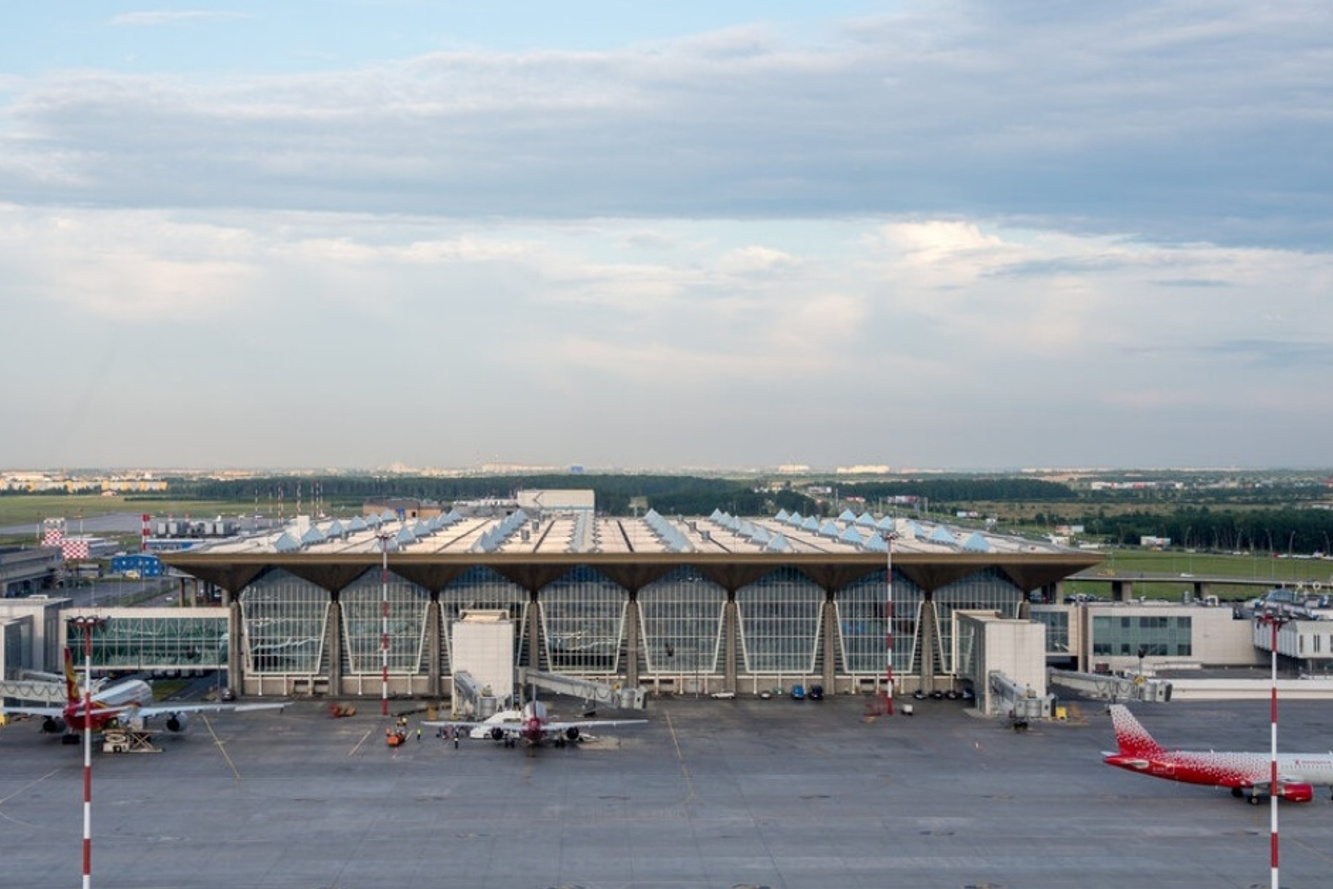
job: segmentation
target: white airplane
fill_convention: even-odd
[[[73,667],[70,651],[65,649],[65,675],[66,703],[62,706],[0,706],[0,713],[43,717],[42,732],[54,734],[59,733],[72,739],[87,726],[94,732],[100,733],[115,727],[131,727],[155,716],[166,716],[165,726],[169,732],[184,732],[188,724],[188,714],[200,712],[247,711],[253,710],[282,709],[285,703],[217,703],[195,704],[178,703],[155,705],[152,689],[145,681],[132,679],[112,684],[94,682],[89,707],[85,712],[83,693]]]
[[[552,720],[548,715],[545,705],[538,701],[532,701],[519,710],[503,710],[481,722],[471,721],[425,721],[420,724],[424,727],[443,728],[468,731],[468,736],[475,739],[491,739],[512,748],[521,738],[534,747],[550,740],[557,748],[580,740],[587,729],[645,724],[647,720],[640,719],[618,720],[582,720],[568,721]]]
[[[1229,788],[1234,797],[1245,797],[1253,804],[1258,804],[1262,796],[1272,793],[1272,759],[1270,753],[1248,752],[1198,752],[1166,749],[1160,746],[1124,705],[1111,705],[1110,710],[1119,748],[1118,752],[1103,752],[1105,764],[1151,776],[1181,782]],[[1333,787],[1333,752],[1304,754],[1278,754],[1278,778],[1276,792],[1279,798],[1294,802],[1312,801],[1315,787]]]

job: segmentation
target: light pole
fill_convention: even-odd
[[[92,634],[94,629],[105,624],[105,619],[93,616],[81,616],[70,619],[70,624],[80,629],[84,637],[85,671],[82,711],[84,751],[84,785],[82,853],[83,865],[82,886],[87,889],[91,886],[91,791],[92,683],[91,664]]]
[[[1270,658],[1271,680],[1270,726],[1270,800],[1271,860],[1271,889],[1279,889],[1279,879],[1278,784],[1277,735],[1278,692],[1277,687],[1277,667],[1278,629],[1287,621],[1273,612],[1268,612],[1259,619],[1259,623],[1271,626]]]
[[[388,613],[388,548],[389,536],[386,532],[377,535],[381,543],[382,559],[382,629],[381,650],[382,672],[382,716],[388,717]]]
[[[890,531],[885,534],[886,552],[886,672],[885,709],[886,715],[893,715],[894,680],[893,671],[894,650],[893,639],[893,620],[894,616],[893,595],[892,545],[897,536],[895,532]]]

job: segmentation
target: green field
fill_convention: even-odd
[[[1144,573],[1180,575],[1179,582],[1134,584],[1134,596],[1154,598],[1179,598],[1184,591],[1192,590],[1192,578],[1222,576],[1270,581],[1274,584],[1319,583],[1325,588],[1333,589],[1333,561],[1310,559],[1274,558],[1266,552],[1238,556],[1223,554],[1141,550],[1112,549],[1104,551],[1106,560],[1088,572],[1109,578]],[[1256,587],[1219,585],[1209,591],[1224,598],[1253,598],[1262,591]],[[1071,581],[1065,583],[1066,593],[1085,593],[1106,596],[1109,590],[1108,584]]]
[[[0,527],[38,523],[47,518],[62,517],[71,521],[84,517],[117,513],[141,514],[147,513],[157,518],[173,515],[179,517],[188,514],[196,518],[250,514],[254,508],[245,502],[159,499],[147,500],[128,499],[120,496],[23,494],[0,496]]]
[[[64,518],[71,533],[77,533],[79,519],[110,514],[150,514],[155,518],[191,516],[195,518],[211,518],[215,516],[235,516],[252,513],[253,506],[244,502],[171,499],[138,500],[119,496],[36,494],[12,494],[0,496],[0,528],[40,524],[46,518]],[[21,534],[0,534],[0,545],[27,545],[35,541],[32,532]],[[110,538],[126,541],[139,539],[138,530],[131,533],[102,535]]]

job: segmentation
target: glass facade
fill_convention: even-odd
[[[727,596],[723,588],[706,579],[693,569],[681,568],[640,589],[637,595],[639,610],[643,653],[648,673],[713,673],[717,671],[722,644],[724,613]]]
[[[213,669],[226,666],[228,654],[228,616],[225,610],[209,609],[209,614],[190,614],[188,610],[168,616],[112,616],[93,631],[92,654],[95,666],[112,669],[155,670],[160,669]],[[82,644],[81,630],[70,636],[71,647],[77,652]]]
[[[452,674],[452,627],[464,610],[505,610],[514,624],[516,665],[529,665],[530,661],[526,656],[527,624],[530,596],[525,589],[489,568],[479,566],[468,569],[439,593],[443,637],[441,648],[443,661],[442,674]]]
[[[264,575],[243,590],[239,598],[242,615],[244,647],[247,673],[274,674],[328,675],[324,662],[324,644],[331,601],[330,594],[315,584],[282,570],[274,570]]]
[[[1047,610],[1034,607],[1030,613],[1031,619],[1044,624],[1046,632],[1046,652],[1050,655],[1061,655],[1070,653],[1069,614],[1068,610],[1058,609]]]
[[[538,604],[546,656],[551,672],[562,672],[616,674],[619,669],[621,647],[623,643],[628,592],[597,571],[586,566],[579,566],[541,590]]]
[[[783,568],[737,590],[735,594],[740,632],[740,641],[746,672],[753,674],[807,674],[816,672],[823,602],[826,598],[825,591],[793,568]]]
[[[887,591],[883,572],[877,572],[866,576],[836,593],[839,653],[846,673],[872,674],[885,673],[886,651],[885,615],[887,608]],[[894,570],[893,609],[894,675],[912,674],[919,671],[916,658],[920,609],[923,597],[920,587]]]
[[[374,569],[363,574],[339,593],[343,635],[343,666],[347,674],[381,674],[383,667],[385,586],[381,569]],[[388,670],[394,674],[416,674],[425,672],[426,616],[430,596],[427,590],[390,572],[387,585],[388,615]]]
[[[1186,616],[1162,615],[1141,615],[1137,616],[1093,616],[1092,621],[1092,652],[1094,656],[1124,656],[1137,657],[1141,646],[1146,656],[1192,656],[1192,617]]]
[[[946,674],[955,674],[955,656],[953,611],[958,610],[985,610],[997,612],[1003,617],[1015,618],[1024,593],[999,570],[988,568],[937,589],[933,596],[940,648],[936,663],[937,671]]]
[[[963,621],[958,624],[957,641],[956,646],[957,654],[955,675],[972,679],[976,681],[983,678],[976,676],[977,658],[977,651],[976,638],[978,631],[978,625],[971,621]]]

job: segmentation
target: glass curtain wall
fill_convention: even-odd
[[[375,568],[366,572],[342,590],[339,596],[342,614],[343,644],[343,668],[348,675],[382,673],[385,586],[381,568]],[[387,588],[388,610],[388,670],[394,674],[419,674],[425,672],[426,614],[430,598],[428,590],[389,572]]]
[[[992,610],[1007,618],[1015,618],[1024,592],[1015,585],[998,569],[988,568],[935,590],[933,597],[940,645],[940,657],[937,661],[937,671],[947,674],[955,673],[955,656],[953,611],[958,610]]]
[[[883,571],[868,575],[836,593],[835,605],[838,621],[838,636],[843,668],[848,674],[883,674],[886,666],[886,630],[887,592]],[[894,676],[919,674],[919,661],[917,655],[919,618],[923,595],[919,586],[895,570],[893,588]]]
[[[747,672],[754,674],[808,674],[816,671],[822,606],[826,598],[824,590],[794,569],[783,568],[737,590],[736,597],[742,651]]]
[[[529,660],[525,655],[526,651],[528,608],[531,598],[524,588],[487,567],[477,566],[467,570],[439,593],[442,627],[442,674],[452,674],[452,627],[464,610],[505,610],[514,624],[515,636],[514,650],[517,666],[530,666]]]
[[[1033,606],[1030,613],[1032,619],[1045,624],[1046,636],[1046,650],[1048,655],[1063,654],[1070,654],[1070,646],[1069,611],[1057,606],[1048,609]]]
[[[1094,656],[1136,656],[1141,646],[1146,656],[1192,656],[1192,618],[1188,616],[1151,616],[1094,616],[1092,622],[1093,645],[1092,652]]]
[[[680,568],[644,587],[637,593],[643,650],[648,673],[713,673],[717,671],[722,642],[724,611],[727,597],[725,589],[708,580],[692,569]]]
[[[328,592],[315,584],[282,570],[274,570],[262,576],[243,590],[240,596],[247,673],[260,674],[296,674],[301,675],[328,674],[321,669],[331,600]]]
[[[578,567],[540,590],[538,602],[546,654],[551,672],[618,674],[621,647],[623,643],[628,592],[595,570],[586,566]]]
[[[114,669],[214,669],[227,664],[228,616],[224,613],[200,617],[154,617],[140,616],[110,617],[102,626],[95,628],[93,636],[93,659],[98,666]]]

